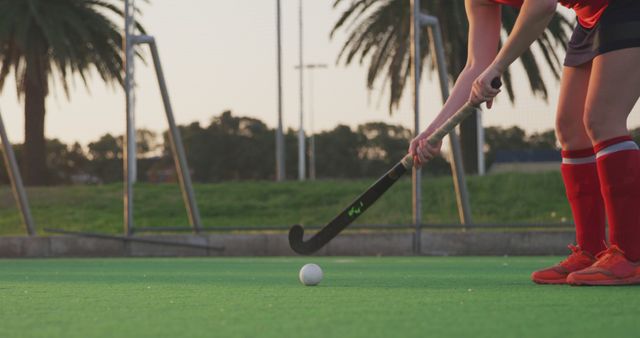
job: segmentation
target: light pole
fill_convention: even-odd
[[[304,87],[304,71],[303,67],[300,67],[299,72],[299,102],[299,121],[300,121],[298,137],[298,171],[299,181],[304,181],[306,176],[305,163],[305,143],[304,120],[304,95],[303,91]],[[299,0],[299,65],[304,65],[303,58],[303,13],[302,0]]]
[[[309,165],[309,178],[314,181],[316,178],[315,151],[314,118],[314,83],[313,70],[318,69],[327,69],[329,65],[325,64],[306,64],[303,68],[309,70],[309,116],[310,126]],[[300,65],[296,65],[295,69],[301,69]]]
[[[133,195],[134,191],[133,187],[137,177],[136,168],[136,146],[135,123],[135,92],[134,65],[135,55],[133,39],[132,38],[135,34],[135,0],[125,0],[125,30],[124,34],[125,64],[125,98],[126,130],[123,147],[123,174],[125,183],[124,186],[124,231],[127,236],[132,234],[133,214]]]
[[[280,0],[276,0],[276,9],[277,43],[277,88],[278,101],[277,105],[278,113],[278,124],[276,132],[276,180],[280,182],[285,180],[285,165],[284,142],[283,130],[282,111],[282,55],[281,32],[281,8]]]

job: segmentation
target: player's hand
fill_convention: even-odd
[[[441,150],[442,143],[441,141],[435,146],[430,145],[427,141],[428,137],[433,133],[430,129],[427,129],[411,141],[409,149],[409,153],[413,156],[414,162],[414,167],[419,168],[426,164],[429,161],[440,154]]]
[[[486,102],[487,108],[490,109],[493,103],[493,100],[497,94],[501,92],[501,89],[493,88],[491,84],[494,79],[501,77],[502,73],[493,66],[489,66],[473,83],[472,88],[469,100],[469,102],[475,105],[479,105],[484,102]]]

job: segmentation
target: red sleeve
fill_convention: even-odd
[[[599,20],[602,14],[609,4],[610,0],[558,0],[565,7],[573,9],[575,12],[581,25],[588,28],[591,28],[595,26]]]

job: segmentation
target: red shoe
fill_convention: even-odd
[[[531,274],[532,281],[538,284],[567,284],[567,276],[573,272],[587,268],[596,262],[596,258],[589,253],[582,250],[579,246],[568,245],[572,252],[567,258],[558,264],[549,268],[536,271]]]
[[[608,249],[597,255],[597,262],[585,269],[571,273],[567,278],[567,283],[574,285],[621,285],[640,284],[640,263],[633,263],[626,258],[623,251],[613,244]]]

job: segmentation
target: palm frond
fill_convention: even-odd
[[[123,45],[121,24],[114,22],[114,18],[123,18],[123,0],[30,0],[26,1],[0,0],[0,80],[1,91],[8,75],[14,71],[19,95],[24,95],[25,67],[39,67],[39,71],[31,74],[38,74],[45,79],[36,79],[47,88],[48,79],[52,79],[61,85],[67,96],[74,75],[78,75],[84,85],[88,90],[90,74],[96,74],[106,83],[123,84]],[[140,23],[136,21],[136,27],[142,34],[146,33]],[[136,55],[142,59],[141,50],[136,50]]]

